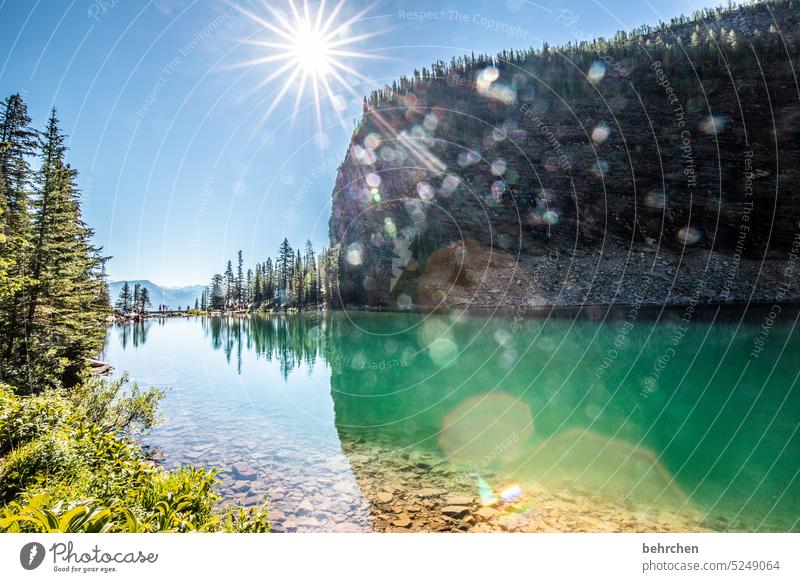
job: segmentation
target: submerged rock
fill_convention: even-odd
[[[237,462],[232,465],[232,471],[236,477],[242,480],[249,481],[255,480],[258,475],[258,471],[246,463],[242,462]]]

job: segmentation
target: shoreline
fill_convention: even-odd
[[[132,317],[115,315],[108,318],[108,324],[121,324],[138,322],[148,319],[196,317],[222,317],[252,315],[286,316],[291,315],[317,314],[322,312],[341,313],[349,312],[394,314],[443,315],[459,312],[477,315],[494,315],[524,319],[540,319],[542,315],[559,316],[584,313],[590,317],[595,317],[599,314],[635,310],[648,313],[691,309],[701,311],[715,309],[723,311],[759,311],[768,310],[776,306],[792,311],[800,309],[800,300],[778,301],[768,301],[762,300],[746,301],[738,300],[729,302],[717,301],[700,302],[632,303],[597,303],[541,304],[517,306],[504,304],[492,305],[459,304],[428,307],[415,305],[404,309],[389,307],[358,305],[350,305],[314,310],[256,310],[210,311],[198,313],[185,312],[147,313]]]

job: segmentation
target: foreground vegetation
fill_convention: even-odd
[[[43,132],[32,128],[25,101],[16,93],[0,104],[0,532],[165,532],[210,531],[268,532],[266,508],[218,510],[219,496],[213,489],[218,471],[192,467],[167,472],[148,459],[136,439],[156,423],[163,391],[129,386],[125,378],[113,382],[88,375],[87,362],[102,350],[110,308],[105,272],[106,256],[92,243],[93,230],[83,222],[76,171],[66,162],[65,138],[53,109]],[[137,309],[144,311],[150,302],[146,294],[136,294]],[[35,157],[40,161],[37,170],[29,164]]]
[[[72,390],[51,389],[34,396],[18,396],[8,386],[0,386],[0,532],[186,532],[190,531],[269,532],[266,508],[217,509],[220,498],[213,488],[218,471],[192,467],[167,472],[147,459],[135,439],[158,422],[157,406],[164,393],[157,389],[140,390],[136,385],[128,386],[124,378],[115,382],[93,377]]]

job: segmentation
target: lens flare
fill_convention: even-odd
[[[512,502],[519,498],[522,494],[522,490],[521,486],[517,483],[511,483],[506,485],[501,489],[500,494],[500,499],[505,502]]]
[[[307,0],[298,8],[294,0],[287,0],[288,15],[267,2],[260,3],[268,12],[261,14],[241,6],[237,9],[249,19],[261,27],[272,37],[267,40],[243,40],[242,43],[268,49],[269,54],[238,63],[232,67],[250,67],[266,64],[278,66],[248,92],[253,94],[278,79],[283,79],[283,83],[276,89],[275,96],[270,95],[271,102],[259,125],[263,124],[291,89],[297,89],[292,120],[297,116],[301,100],[309,84],[314,103],[318,130],[322,128],[321,101],[327,96],[341,124],[345,123],[341,115],[343,101],[336,91],[345,90],[360,102],[362,96],[353,88],[355,80],[369,83],[369,79],[347,64],[347,60],[364,59],[384,59],[380,56],[352,50],[354,43],[376,36],[380,31],[358,34],[351,33],[351,27],[364,20],[371,7],[366,8],[340,23],[336,21],[346,1],[342,0],[326,13],[326,1],[322,0],[313,15]]]
[[[481,506],[486,507],[496,504],[499,499],[492,488],[484,479],[477,475],[476,479],[476,483]]]

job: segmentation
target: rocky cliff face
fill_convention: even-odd
[[[670,25],[580,45],[439,63],[370,97],[336,181],[330,225],[331,243],[339,249],[339,282],[342,304],[397,308],[453,305],[526,307],[534,304],[625,303],[772,300],[797,298],[795,262],[800,245],[800,89],[794,73],[800,64],[798,3],[781,0],[675,21]]]

